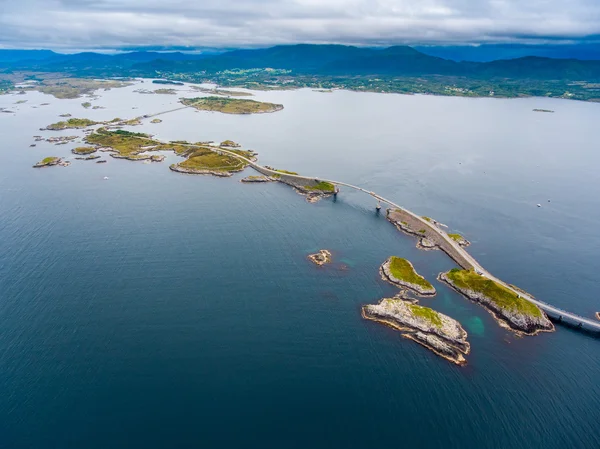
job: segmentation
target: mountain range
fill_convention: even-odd
[[[21,70],[67,72],[83,75],[141,76],[167,72],[176,73],[214,73],[226,70],[260,68],[285,69],[294,74],[340,76],[378,75],[389,76],[416,76],[439,75],[487,79],[494,78],[589,81],[600,81],[600,60],[566,59],[532,56],[483,62],[463,61],[441,58],[407,46],[394,46],[382,49],[339,45],[322,45],[300,44],[296,45],[284,45],[261,49],[228,51],[220,54],[200,54],[176,52],[158,52],[144,51],[110,54],[88,52],[72,54],[61,54],[46,50],[0,50],[0,70]]]

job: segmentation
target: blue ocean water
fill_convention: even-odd
[[[428,280],[454,265],[443,253],[416,250],[415,240],[400,233],[375,212],[372,199],[343,189],[338,199],[310,204],[286,186],[275,184],[245,185],[237,181],[250,172],[227,179],[182,175],[168,171],[168,163],[152,164],[112,160],[105,164],[73,160],[72,166],[34,170],[30,166],[47,155],[68,156],[73,145],[55,146],[44,142],[31,149],[32,134],[61,135],[37,131],[68,111],[76,117],[107,119],[171,109],[179,96],[141,95],[132,91],[147,84],[104,92],[93,102],[107,109],[83,110],[78,100],[59,100],[38,93],[0,96],[0,105],[16,112],[0,114],[0,213],[0,448],[146,448],[150,447],[363,448],[392,445],[413,448],[600,448],[600,340],[564,328],[537,337],[519,338],[500,328],[487,312],[435,281],[438,296],[421,302],[459,320],[468,331],[472,348],[467,367],[456,367],[386,327],[361,319],[360,306],[396,292],[378,278],[378,265],[392,254],[408,258]],[[494,274],[527,290],[539,298],[587,316],[600,309],[597,297],[600,264],[598,152],[600,105],[547,99],[469,99],[300,90],[256,93],[256,98],[284,103],[284,111],[260,116],[236,116],[184,110],[161,116],[164,123],[133,128],[165,139],[234,140],[259,152],[261,163],[362,185],[421,214],[434,217],[473,241],[470,251]],[[335,264],[318,269],[305,256],[319,247],[333,251]],[[554,114],[532,112],[533,108],[554,109]],[[182,86],[180,96],[198,96]]]

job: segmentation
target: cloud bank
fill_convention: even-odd
[[[230,47],[252,47],[291,43],[336,43],[366,45],[495,43],[600,40],[600,0],[518,0],[116,0],[0,0],[0,48],[94,49],[145,46]]]

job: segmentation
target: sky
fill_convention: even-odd
[[[254,47],[292,43],[336,43],[362,45],[424,44],[438,45],[494,43],[532,43],[600,41],[600,0],[461,0],[0,0],[0,48],[48,48],[58,50],[116,48],[146,46],[174,46],[219,48]]]

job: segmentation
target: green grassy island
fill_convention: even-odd
[[[384,262],[381,267],[380,270],[383,279],[401,288],[408,288],[422,295],[432,295],[436,292],[434,287],[422,276],[417,273],[412,265],[408,260],[394,256],[392,256]]]
[[[89,147],[79,147],[72,149],[72,153],[79,155],[88,155],[96,152],[97,148],[87,146]]]
[[[47,130],[53,130],[76,129],[80,129],[84,128],[98,124],[99,123],[88,119],[71,118],[66,121],[60,121],[56,123],[51,124],[46,127]]]
[[[43,159],[37,163],[32,167],[37,168],[52,166],[58,165],[62,163],[62,159],[59,157],[51,156],[53,157],[47,157]]]
[[[154,90],[154,93],[157,94],[169,95],[173,95],[177,93],[177,90],[175,89],[163,88],[159,89]]]
[[[193,107],[199,110],[214,111],[231,114],[242,114],[265,113],[275,112],[283,109],[283,105],[244,99],[228,98],[209,96],[211,97],[193,98],[183,98],[180,100],[182,104]]]
[[[440,274],[439,279],[443,281],[468,298],[484,306],[496,319],[500,325],[521,334],[534,335],[540,332],[554,331],[554,327],[542,310],[536,305],[506,287],[471,270],[465,270],[454,268],[448,272]]]
[[[85,141],[89,144],[109,149],[112,157],[136,161],[141,160],[148,160],[158,162],[163,160],[157,155],[149,155],[150,152],[163,151],[173,151],[178,155],[188,158],[183,162],[170,166],[171,170],[184,173],[199,174],[212,174],[218,176],[230,176],[234,172],[243,170],[247,164],[236,157],[224,154],[218,154],[214,149],[204,146],[175,142],[163,143],[151,138],[148,134],[138,133],[122,130],[110,131],[105,128],[101,128],[94,133],[86,137]],[[250,157],[250,153],[242,150],[233,150],[237,153],[246,157]]]
[[[455,286],[462,289],[467,289],[484,295],[501,308],[536,317],[542,316],[541,310],[534,304],[519,296],[510,290],[492,280],[478,274],[472,270],[463,270],[455,268],[445,273]]]

